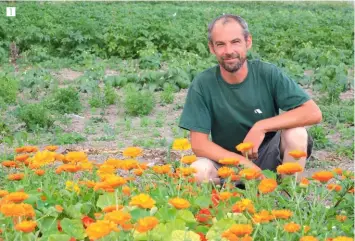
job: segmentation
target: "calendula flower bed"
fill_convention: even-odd
[[[227,181],[222,187],[206,182],[198,185],[194,177],[195,169],[188,166],[196,160],[196,156],[184,154],[192,147],[187,139],[176,139],[171,147],[181,153],[181,159],[165,165],[152,166],[136,159],[145,151],[137,147],[128,147],[123,152],[124,159],[108,158],[102,165],[89,160],[84,152],[70,152],[64,155],[56,152],[57,146],[48,146],[41,150],[32,146],[26,146],[15,149],[13,160],[2,160],[1,164],[0,216],[1,240],[47,240],[51,241],[96,240],[138,240],[163,241],[236,240],[240,241],[259,240],[317,241],[352,241],[354,217],[353,207],[354,189],[354,173],[337,168],[314,173],[311,178],[296,182],[297,173],[302,172],[302,167],[297,164],[297,158],[304,156],[302,152],[295,150],[289,153],[295,158],[295,162],[283,164],[277,168],[277,173],[262,171],[266,179],[260,180],[261,173],[253,169],[244,169],[236,158],[228,158],[218,161],[226,166],[219,169],[218,175]],[[245,190],[235,188],[234,181],[244,181]],[[249,142],[236,146],[244,151],[253,146]],[[281,180],[277,174],[285,176]]]

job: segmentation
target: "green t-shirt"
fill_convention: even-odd
[[[273,117],[279,114],[279,109],[286,111],[297,107],[310,99],[309,95],[294,81],[281,72],[275,65],[258,60],[248,60],[248,74],[245,80],[239,84],[230,84],[224,81],[220,73],[220,69],[219,65],[210,68],[197,75],[190,85],[182,114],[180,119],[179,126],[184,129],[210,134],[213,142],[230,151],[238,153],[235,147],[243,141],[248,132],[255,123],[260,120]],[[266,133],[266,138],[271,138],[276,132]]]

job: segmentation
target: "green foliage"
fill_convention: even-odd
[[[137,116],[144,115],[148,115],[152,110],[155,104],[155,102],[154,97],[152,92],[146,89],[142,90],[139,91],[137,87],[133,85],[128,85],[125,89],[124,104],[126,112],[130,115]]]
[[[46,105],[49,109],[57,111],[62,114],[68,113],[79,113],[82,109],[82,105],[80,101],[80,97],[78,92],[76,88],[70,87],[66,87],[68,88],[61,88],[56,91],[51,96],[50,95],[46,101]]]
[[[328,123],[331,125],[335,125],[338,123],[344,123],[349,125],[353,125],[354,121],[354,104],[353,100],[349,100],[351,101],[342,101],[341,105],[333,103],[334,104],[319,103],[319,106],[322,112],[323,120],[323,121]]]
[[[317,125],[313,126],[308,130],[310,135],[312,136],[314,143],[314,148],[317,149],[323,149],[329,146],[330,143],[326,136],[327,136],[326,130],[321,126],[320,125]]]
[[[109,85],[105,85],[104,90],[104,96],[105,104],[110,105],[114,104],[117,100],[118,98],[117,93],[116,93],[114,88],[113,87]]]
[[[171,84],[168,84],[164,86],[164,89],[160,96],[161,102],[163,104],[169,104],[173,103],[174,99],[174,94],[175,90]]]
[[[79,133],[75,132],[71,132],[73,133],[56,133],[56,136],[54,140],[54,143],[58,145],[72,144],[76,144],[81,142],[86,141],[86,138]]]
[[[40,102],[41,103],[36,103],[22,104],[17,108],[15,113],[18,119],[24,122],[26,126],[27,130],[38,130],[39,128],[48,129],[53,126],[54,120],[54,119],[51,114],[49,109],[46,108],[44,104]]]
[[[5,74],[0,72],[0,102],[9,103],[7,104],[15,103],[16,101],[17,94],[19,85],[17,80],[9,75]]]

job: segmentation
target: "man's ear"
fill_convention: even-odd
[[[215,54],[214,48],[213,47],[213,43],[209,42],[208,43],[209,48],[210,52],[210,53]]]
[[[246,45],[247,43],[247,50],[251,49],[252,45],[252,36],[249,34],[247,38]]]

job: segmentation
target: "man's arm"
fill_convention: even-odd
[[[209,159],[217,162],[223,158],[234,157],[238,158],[240,162],[240,164],[244,165],[246,168],[254,168],[258,170],[260,170],[260,168],[256,165],[241,155],[236,154],[238,153],[231,152],[214,143],[208,139],[208,134],[203,133],[194,131],[190,131],[191,141],[192,150],[196,156],[201,157],[205,157]]]
[[[279,115],[274,117],[262,120],[256,123],[255,126],[258,130],[260,128],[264,132],[270,132],[284,129],[288,129],[298,127],[302,127],[316,124],[322,122],[322,114],[319,108],[313,100],[309,100],[300,106],[292,110],[290,110]]]

